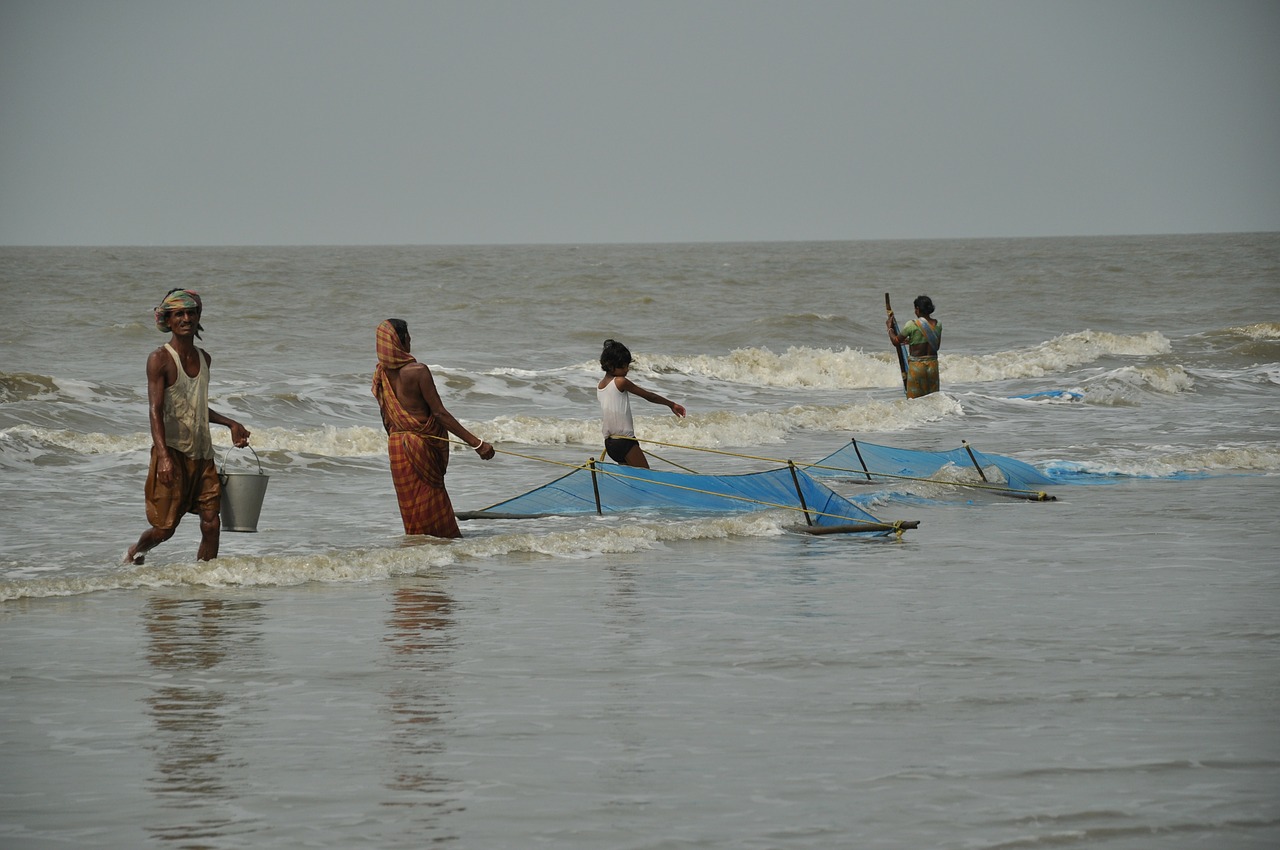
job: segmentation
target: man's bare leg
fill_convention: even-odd
[[[198,552],[198,560],[204,561],[217,559],[220,540],[220,514],[216,511],[200,514],[201,543]]]
[[[162,529],[153,526],[143,533],[135,544],[126,550],[123,563],[141,566],[144,560],[145,553],[171,538],[176,529]]]

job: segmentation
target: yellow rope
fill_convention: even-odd
[[[663,457],[654,452],[650,451],[648,454],[672,466],[674,466],[687,472],[693,474],[700,474],[694,470]]]
[[[663,462],[676,467],[692,474],[699,474],[696,471],[661,456],[651,450],[648,454]],[[633,435],[611,435],[608,439],[630,439],[638,443],[641,442]],[[607,455],[607,448],[600,452],[599,461],[602,463]]]
[[[762,461],[786,465],[790,460],[751,455],[704,447],[690,446],[646,439],[636,438],[638,442],[647,443],[673,448],[677,448],[723,455],[743,459]]]

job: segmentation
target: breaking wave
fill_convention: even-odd
[[[737,537],[768,537],[784,535],[788,518],[779,512],[669,522],[637,522],[618,517],[543,519],[535,533],[504,530],[485,534],[486,526],[463,523],[465,537],[451,542],[432,538],[404,538],[400,546],[329,551],[316,554],[283,554],[260,556],[223,556],[213,561],[99,568],[78,574],[0,581],[0,600],[70,596],[111,590],[189,586],[211,588],[298,585],[311,582],[361,583],[399,576],[428,574],[451,565],[477,562],[519,553],[563,559],[586,559],[604,554],[636,552],[661,547],[669,542]]]
[[[1170,446],[1152,447],[1130,457],[1116,456],[1086,461],[1064,460],[1052,460],[1040,465],[1052,476],[1067,479],[1075,477],[1128,478],[1187,478],[1228,473],[1269,473],[1280,472],[1280,446],[1255,444],[1251,445],[1224,445],[1209,449],[1192,450]]]
[[[646,440],[706,448],[782,443],[793,432],[809,430],[842,430],[858,432],[896,431],[963,413],[960,403],[944,393],[917,400],[869,401],[845,406],[799,405],[776,411],[739,412],[723,411],[692,415],[682,421],[670,416],[636,416],[637,432]],[[253,429],[253,448],[260,453],[276,452],[354,458],[386,455],[386,435],[381,428],[362,426],[325,426],[300,430],[270,427]],[[152,444],[148,432],[117,435],[28,426],[16,426],[0,430],[0,455],[31,457],[54,449],[85,456],[147,452]],[[485,422],[463,422],[497,446],[580,445],[597,449],[603,440],[598,419],[518,416],[501,416]],[[451,448],[462,452],[466,447],[456,440]],[[215,445],[219,458],[227,448]]]
[[[736,349],[725,355],[674,356],[646,355],[642,365],[659,373],[679,373],[750,385],[784,388],[812,388],[833,389],[895,387],[902,379],[893,353],[866,353],[859,349],[836,350],[793,346],[780,354],[765,348]],[[1087,330],[1063,335],[1029,349],[1018,349],[986,355],[941,352],[939,363],[947,382],[970,383],[1039,377],[1065,372],[1107,357],[1120,356],[1140,357],[1169,353],[1172,343],[1157,331],[1123,335]]]

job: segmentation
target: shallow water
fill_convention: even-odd
[[[1277,236],[786,245],[330,249],[1,249],[3,375],[0,393],[0,843],[7,847],[528,847],[1209,848],[1274,846],[1280,838],[1275,710],[1280,670],[1275,526],[1280,325],[1268,312],[1280,287]],[[722,517],[620,516],[464,523],[465,540],[445,543],[402,537],[369,387],[373,326],[395,312],[406,317],[452,411],[503,452],[493,463],[456,453],[448,480],[459,509],[481,507],[542,483],[599,452],[592,361],[605,335],[629,341],[639,360],[634,379],[688,405],[688,421],[637,407],[641,437],[728,454],[651,446],[705,472],[762,467],[761,458],[815,460],[856,438],[924,450],[972,445],[1094,483],[1055,486],[1056,502],[1030,503],[915,482],[835,487],[871,499],[877,516],[920,520],[900,541],[790,535],[779,512]],[[142,361],[159,340],[145,313],[176,275],[205,295],[215,406],[246,421],[271,480],[258,534],[225,534],[218,562],[194,564],[198,530],[188,522],[139,569],[114,564],[139,528],[147,443]],[[904,305],[926,285],[944,322],[943,395],[906,403],[882,332],[884,290]],[[71,310],[55,294],[74,281],[103,294],[97,315]],[[1059,388],[1081,397],[1009,398]]]

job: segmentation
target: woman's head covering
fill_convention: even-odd
[[[199,318],[202,312],[202,302],[200,296],[192,290],[176,288],[169,291],[160,304],[154,310],[155,323],[158,330],[167,333],[172,332],[168,320],[168,314],[173,311],[182,309],[195,310],[197,317],[197,337],[203,329],[199,322]]]
[[[378,364],[386,369],[397,369],[416,361],[409,353],[401,341],[392,320],[388,319],[384,321],[378,326],[376,336],[376,348]]]

